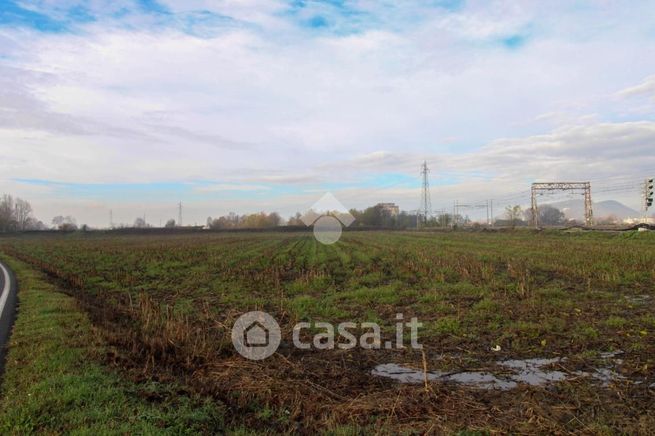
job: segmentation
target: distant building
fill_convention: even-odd
[[[398,216],[400,212],[399,206],[398,206],[394,203],[379,203],[375,206],[377,207],[389,216],[394,217]]]
[[[642,223],[649,224],[655,224],[655,217],[648,217],[644,218],[628,218],[623,220],[623,223],[626,224],[633,225]]]

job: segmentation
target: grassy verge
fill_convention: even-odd
[[[0,255],[2,259],[15,271],[19,284],[19,311],[9,346],[0,402],[0,434],[58,433],[91,434],[173,434],[226,432],[223,423],[224,411],[217,403],[178,395],[174,387],[152,383],[138,385],[127,381],[92,360],[92,356],[102,351],[102,344],[93,332],[93,327],[85,314],[77,305],[74,299],[61,293],[42,276],[19,261]],[[157,398],[156,403],[145,398]]]

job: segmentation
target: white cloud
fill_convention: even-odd
[[[209,11],[227,17],[248,23],[252,23],[260,25],[270,29],[289,27],[279,16],[283,12],[288,9],[288,3],[281,0],[225,0],[221,1],[207,0],[161,0],[160,2],[175,13],[187,13],[197,11]]]
[[[650,97],[655,100],[655,75],[648,77],[638,85],[629,87],[618,92],[617,95],[622,98],[641,96]]]
[[[362,178],[386,172],[415,175],[424,157],[433,162],[435,180],[459,184],[434,190],[446,203],[468,191],[485,196],[522,190],[531,178],[608,177],[618,173],[643,173],[653,164],[644,149],[653,141],[653,105],[636,109],[628,97],[653,96],[655,57],[645,55],[655,50],[655,40],[648,35],[647,5],[639,3],[625,9],[611,2],[579,11],[565,3],[468,2],[460,9],[426,8],[422,2],[392,3],[361,1],[352,3],[360,14],[355,19],[332,7],[313,8],[291,18],[283,2],[224,1],[162,1],[176,15],[205,9],[241,22],[202,38],[177,26],[146,26],[148,19],[133,12],[129,26],[120,27],[113,18],[79,25],[79,32],[51,34],[0,27],[0,172],[5,179],[40,179],[72,183],[214,182],[204,191],[208,196],[242,187],[292,186],[316,189],[329,184],[362,182]],[[387,196],[410,208],[415,189],[401,186],[375,192],[351,188],[352,207]],[[316,31],[299,26],[298,21],[323,13],[329,21],[341,22],[335,29]],[[301,210],[306,197],[288,195],[257,206]],[[510,50],[498,41],[519,34],[528,38],[525,47]],[[53,2],[31,3],[41,11],[66,9]],[[252,200],[227,201],[222,207],[251,207]],[[4,185],[28,195],[26,184]],[[77,200],[63,197],[57,201],[71,205]],[[100,14],[102,3],[92,3],[92,10]],[[35,203],[46,197],[36,192]]]

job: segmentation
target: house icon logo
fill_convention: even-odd
[[[259,311],[256,311],[247,313],[238,318],[232,329],[232,341],[235,348],[241,355],[251,360],[263,360],[271,356],[279,347],[281,340],[281,332],[278,324],[273,317],[267,313]]]
[[[270,335],[268,329],[263,324],[258,321],[255,321],[249,326],[244,330],[243,335],[244,335],[243,342],[247,347],[267,347],[270,343]]]
[[[354,217],[343,204],[338,201],[334,195],[328,192],[321,197],[309,210],[304,213],[301,219],[306,226],[313,227],[314,236],[316,240],[325,245],[330,245],[336,243],[341,237],[343,228],[349,226],[355,221]]]

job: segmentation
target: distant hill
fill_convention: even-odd
[[[615,200],[605,200],[607,201],[595,202],[593,204],[593,209],[594,217],[601,218],[613,215],[620,219],[633,218],[641,216],[641,213]],[[564,212],[567,218],[571,219],[584,220],[584,200],[568,200],[548,204]]]

